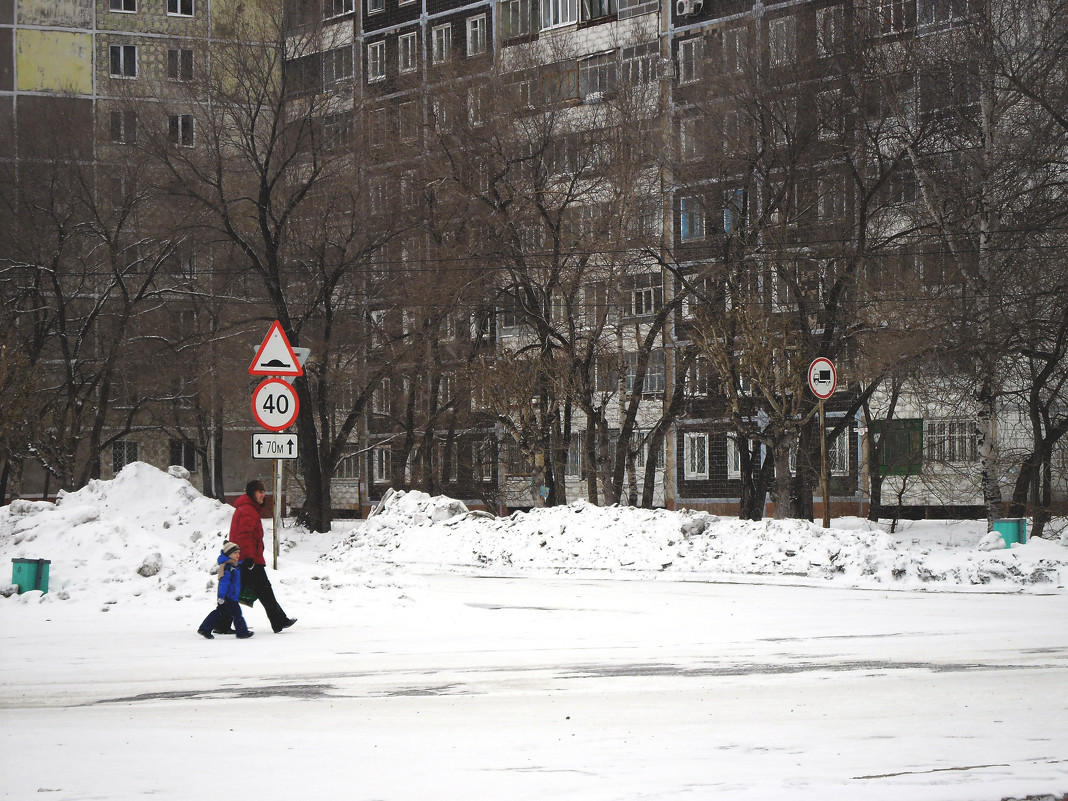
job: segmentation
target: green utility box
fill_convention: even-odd
[[[29,559],[13,558],[12,583],[18,585],[18,594],[37,589],[47,594],[49,581],[50,560],[40,559]]]
[[[1027,541],[1027,521],[1023,518],[1011,518],[1005,519],[995,520],[993,524],[995,532],[999,534],[1005,543],[1005,547],[1009,548],[1014,544],[1025,544]]]

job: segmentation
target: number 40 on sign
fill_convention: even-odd
[[[295,392],[289,384],[279,378],[269,378],[262,382],[255,390],[252,397],[252,409],[254,417],[263,428],[272,431],[280,431],[290,426],[296,420],[299,409],[299,402]]]

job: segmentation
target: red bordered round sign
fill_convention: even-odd
[[[257,422],[264,428],[271,431],[280,431],[295,423],[299,410],[299,401],[292,386],[279,378],[268,378],[259,384],[252,395],[252,411]]]
[[[837,382],[836,370],[833,363],[825,357],[818,357],[811,362],[808,372],[808,385],[814,395],[821,400],[826,400],[834,394]]]

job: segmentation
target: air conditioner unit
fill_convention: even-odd
[[[703,0],[677,0],[676,7],[677,16],[686,16],[698,13],[702,10],[703,4]]]

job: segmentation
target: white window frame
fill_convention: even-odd
[[[168,48],[168,79],[174,81],[185,82],[193,80],[195,66],[193,50],[188,48]]]
[[[698,36],[680,40],[678,44],[678,81],[680,85],[694,83],[700,80],[703,51],[703,41],[701,37]]]
[[[975,421],[970,419],[946,418],[924,419],[923,427],[924,443],[924,464],[967,464],[979,461],[976,426]]]
[[[827,461],[829,474],[833,476],[849,476],[850,453],[852,441],[850,429],[847,427],[828,443],[827,450]]]
[[[844,35],[844,14],[843,7],[839,5],[817,10],[816,15],[817,51],[820,56],[834,55],[840,52]]]
[[[467,57],[484,54],[487,49],[487,17],[484,13],[476,16],[467,18],[466,23],[466,35]]]
[[[418,67],[418,38],[416,32],[401,34],[398,39],[398,69],[401,74],[406,74],[416,71]]]
[[[368,43],[366,50],[367,56],[367,82],[371,83],[385,80],[386,75],[385,54],[385,40]]]
[[[481,126],[485,121],[485,85],[468,86],[467,93],[467,102],[468,122],[473,127]]]
[[[578,0],[541,0],[541,28],[547,29],[576,24],[578,20]]]
[[[138,75],[138,45],[126,44],[110,44],[109,49],[109,74],[111,78],[126,79],[136,79]]]
[[[374,389],[372,397],[372,412],[378,415],[389,416],[392,412],[392,395],[391,380],[385,377],[378,386]]]
[[[109,9],[111,12],[122,13],[135,13],[137,10],[137,0],[110,0]]]
[[[697,119],[693,118],[682,118],[679,123],[679,154],[682,161],[691,161],[700,157],[699,147]]]
[[[404,101],[398,105],[398,137],[405,142],[412,142],[418,140],[419,130],[419,109],[417,101]],[[409,180],[406,175],[402,185],[402,196],[409,207],[414,204],[407,203],[414,191],[414,180]]]
[[[531,11],[531,4],[538,0],[505,0],[500,7],[502,33],[505,39],[529,35],[537,31],[532,25],[534,17]]]
[[[680,197],[679,213],[680,237],[681,242],[691,242],[704,240],[706,236],[706,215],[700,197],[694,196]]]
[[[323,83],[324,87],[333,85],[351,79],[354,71],[352,45],[343,45],[343,46],[325,51],[322,56]]]
[[[186,17],[186,18],[195,16],[195,0],[167,0],[167,12],[168,16]]]
[[[846,208],[846,184],[845,177],[841,174],[836,172],[820,175],[817,180],[817,216],[822,221],[838,221],[845,218]]]
[[[360,455],[357,454],[341,457],[336,466],[333,475],[333,480],[355,480],[359,478],[360,472]]]
[[[387,482],[391,480],[391,448],[387,445],[372,448],[373,476],[373,483],[379,483]]]
[[[137,119],[134,111],[114,110],[110,112],[110,134],[111,142],[115,144],[135,144],[137,136]]]
[[[777,67],[793,63],[796,57],[796,16],[785,16],[770,21],[768,30],[769,38],[768,44],[770,64]]]
[[[385,11],[385,4],[384,0],[367,0],[367,10],[368,14],[379,13]]]
[[[170,142],[174,146],[191,148],[195,146],[195,122],[192,114],[170,114],[168,122],[168,134]]]
[[[354,0],[326,0],[330,5],[330,10],[324,15],[328,19],[350,13],[354,11]]]
[[[452,51],[452,23],[439,25],[432,28],[432,41],[431,56],[433,64],[439,64],[447,62],[451,59]]]
[[[970,12],[968,0],[918,0],[917,16],[921,23],[926,25],[935,24],[943,24],[967,17]]]
[[[707,480],[709,476],[708,465],[709,461],[708,446],[709,437],[707,433],[701,432],[684,432],[684,480]]]
[[[722,38],[724,65],[727,72],[738,74],[744,73],[747,67],[748,55],[748,27],[740,26],[724,31]]]
[[[112,442],[112,469],[114,474],[118,473],[126,466],[138,460],[138,442],[133,440],[122,439]]]

